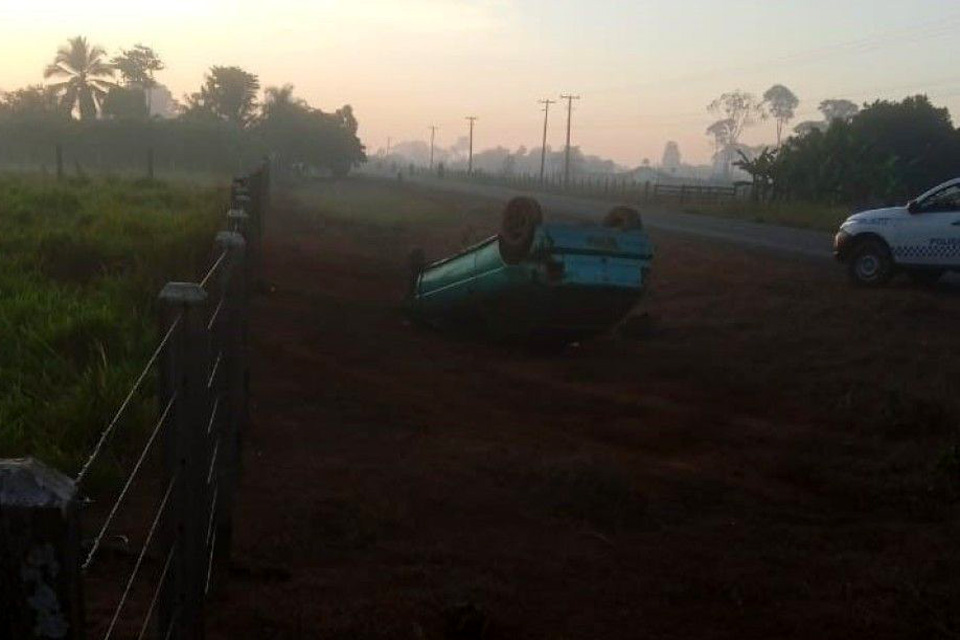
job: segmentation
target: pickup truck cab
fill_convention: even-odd
[[[440,260],[425,264],[420,253],[412,262],[408,307],[417,319],[439,328],[478,328],[498,338],[517,339],[538,343],[565,344],[608,330],[624,319],[640,299],[646,287],[653,251],[637,211],[621,206],[612,210],[602,224],[544,223],[539,205],[531,198],[519,197],[510,201],[505,208],[499,234]]]
[[[878,286],[884,284],[898,272],[904,272],[919,283],[934,284],[946,271],[960,271],[960,178],[939,185],[903,206],[864,211],[848,218],[841,226],[834,240],[834,251],[838,260],[845,264],[854,283],[861,286]]]

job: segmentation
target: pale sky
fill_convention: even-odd
[[[157,50],[168,66],[158,77],[178,97],[199,87],[205,70],[214,64],[237,65],[259,75],[263,86],[293,83],[299,95],[327,111],[346,103],[353,104],[370,153],[392,140],[429,139],[428,125],[439,124],[438,143],[448,145],[467,132],[464,116],[477,115],[476,147],[539,145],[543,118],[536,100],[570,92],[581,95],[573,116],[573,142],[588,152],[636,166],[645,157],[658,164],[666,140],[678,140],[685,161],[706,162],[712,150],[704,129],[715,120],[704,107],[720,93],[738,88],[760,94],[776,82],[790,87],[801,100],[797,121],[817,118],[816,107],[822,98],[847,98],[859,102],[925,92],[956,117],[960,112],[960,2],[944,0],[722,0],[228,0],[34,0],[27,2],[0,0],[0,90],[42,81],[42,70],[65,39],[81,33],[110,52],[141,42]],[[565,115],[555,104],[548,143],[557,148],[563,145]],[[773,125],[766,123],[749,131],[744,142],[755,144],[775,140]]]

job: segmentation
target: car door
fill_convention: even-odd
[[[952,184],[915,203],[911,208],[911,220],[900,229],[903,251],[898,261],[904,264],[948,268],[960,267],[960,184]]]

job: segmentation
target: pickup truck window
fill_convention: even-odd
[[[953,185],[942,190],[934,194],[925,200],[920,204],[920,212],[924,213],[931,212],[939,212],[960,211],[960,185]]]

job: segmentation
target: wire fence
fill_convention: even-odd
[[[235,496],[240,474],[243,436],[249,419],[248,304],[258,272],[264,219],[269,204],[270,176],[267,166],[233,182],[225,229],[217,234],[211,267],[195,282],[170,282],[160,292],[159,342],[113,416],[106,423],[85,461],[72,479],[33,460],[0,460],[0,638],[171,638],[179,640],[203,637],[204,599],[222,578],[231,547]],[[106,456],[119,431],[129,426],[128,415],[139,399],[151,392],[158,411],[128,472],[118,482],[113,498],[102,508],[88,497],[93,468]],[[93,531],[89,539],[81,537],[81,528]]]
[[[752,184],[739,182],[719,184],[707,181],[693,181],[676,178],[662,182],[642,179],[628,175],[575,175],[567,179],[562,172],[547,173],[541,178],[538,174],[520,173],[505,174],[476,171],[471,173],[461,170],[432,171],[412,164],[398,173],[387,174],[371,172],[376,175],[386,175],[433,180],[457,181],[504,187],[533,192],[561,194],[591,199],[609,200],[630,204],[712,204],[736,202],[754,197]]]

